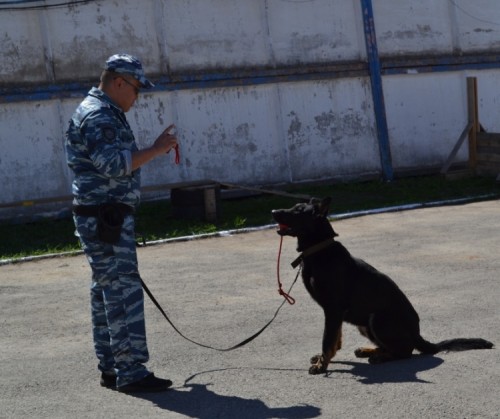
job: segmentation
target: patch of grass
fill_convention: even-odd
[[[500,188],[493,178],[479,177],[457,180],[447,180],[439,176],[427,176],[423,177],[405,178],[390,182],[375,181],[356,183],[337,183],[328,185],[295,187],[286,192],[319,197],[331,196],[333,200],[330,210],[333,214],[391,206],[490,195],[500,197]],[[224,230],[272,224],[271,209],[291,207],[297,199],[267,194],[254,197],[221,201],[221,217],[217,224],[200,221],[173,218],[170,201],[144,202],[138,210],[136,228],[138,235],[143,236],[147,241],[206,233]],[[74,234],[74,228],[71,218],[60,220],[49,220],[19,225],[0,225],[0,259],[5,259],[75,250],[80,249],[78,241]]]

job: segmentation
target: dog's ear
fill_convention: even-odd
[[[318,208],[319,210],[319,214],[322,216],[327,217],[329,212],[329,209],[332,198],[330,197],[326,197],[320,201]]]

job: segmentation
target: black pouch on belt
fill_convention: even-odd
[[[119,241],[124,220],[124,216],[119,206],[111,204],[103,204],[99,206],[98,213],[98,222],[97,227],[99,240],[106,243],[113,244],[117,243]]]

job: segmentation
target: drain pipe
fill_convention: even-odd
[[[376,120],[377,134],[383,176],[386,181],[393,181],[393,171],[385,106],[380,64],[375,29],[373,9],[371,0],[361,0],[365,41],[369,68],[375,117]]]

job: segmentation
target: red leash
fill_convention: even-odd
[[[180,162],[180,155],[179,146],[177,143],[173,148],[175,151],[175,163],[177,166]],[[168,154],[170,151],[170,150],[166,153]]]
[[[282,249],[283,236],[281,236],[278,255],[277,262],[277,279],[279,290],[278,288],[278,293],[284,297],[287,302],[291,305],[295,304],[295,299],[283,290],[281,281],[280,280],[280,260]]]
[[[175,136],[176,134],[176,129],[174,124],[170,124],[164,132],[171,136]],[[173,147],[172,147],[175,151],[175,163],[177,166],[180,162],[180,158],[179,145],[177,144]],[[169,153],[171,149],[170,149],[165,153],[168,154],[170,154]],[[172,131],[173,130],[172,134],[170,131]]]

